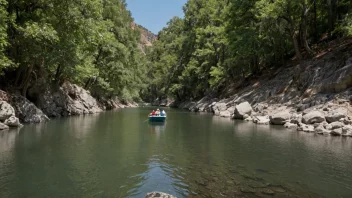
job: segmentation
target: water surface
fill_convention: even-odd
[[[146,115],[152,110],[149,108],[138,108],[134,109],[124,109],[93,115],[53,120],[45,124],[27,125],[21,129],[0,133],[0,197],[143,197],[149,191],[161,191],[181,197],[352,197],[352,138],[327,137],[285,130],[280,127],[262,126],[217,117],[207,114],[198,114],[177,110],[167,109],[168,115],[166,124],[149,124]]]

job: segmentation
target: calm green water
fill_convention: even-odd
[[[0,133],[0,197],[144,197],[146,192],[161,191],[181,197],[352,197],[352,139],[317,136],[310,134],[286,131],[279,127],[259,126],[248,123],[232,121],[207,114],[198,114],[177,110],[167,109],[168,115],[167,122],[163,125],[152,125],[146,121],[146,115],[150,112],[151,108],[139,108],[135,109],[126,109],[94,115],[53,120],[43,125],[28,125],[19,130]]]

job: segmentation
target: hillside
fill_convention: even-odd
[[[301,131],[327,135],[326,134],[348,136],[352,136],[352,109],[351,105],[352,81],[352,39],[330,41],[327,45],[329,48],[321,49],[316,56],[298,63],[296,60],[292,60],[284,67],[267,69],[262,75],[248,77],[248,78],[235,82],[229,85],[219,94],[211,94],[198,101],[189,101],[177,104],[176,105],[181,108],[188,109],[192,111],[211,112],[218,116],[251,121],[257,124],[263,124],[284,125],[288,128],[294,128]]]
[[[140,25],[133,22],[131,24],[132,29],[138,29],[141,33],[140,41],[139,46],[140,49],[144,52],[145,52],[145,47],[152,46],[154,41],[158,40],[157,39],[157,35],[156,35],[144,27]]]

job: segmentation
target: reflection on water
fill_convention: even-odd
[[[327,137],[285,130],[280,127],[253,124],[245,122],[234,121],[206,114],[199,114],[169,109],[166,123],[151,123],[145,119],[151,109],[147,108],[126,109],[88,116],[75,117],[53,120],[44,124],[26,126],[18,130],[0,132],[0,197],[143,197],[147,191],[161,191],[181,197],[349,197],[352,193],[352,171],[349,166],[352,162],[352,139],[336,137]]]
[[[0,131],[0,154],[6,154],[13,148],[15,144],[16,138],[18,136],[20,129],[20,128],[18,129],[12,129],[8,131]]]
[[[151,131],[151,133],[156,135],[158,138],[162,132],[166,129],[166,122],[150,122],[149,120],[149,124]]]

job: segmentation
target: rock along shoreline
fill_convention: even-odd
[[[349,101],[342,100],[338,100],[336,102],[329,102],[325,104],[314,106],[303,111],[297,111],[294,107],[281,104],[269,104],[264,102],[255,104],[253,106],[247,101],[237,103],[232,101],[227,103],[223,101],[209,102],[213,100],[204,101],[204,99],[197,102],[183,102],[176,105],[170,105],[182,109],[186,109],[193,112],[208,112],[220,117],[243,120],[261,125],[281,125],[286,128],[305,132],[325,135],[346,136],[352,137],[352,118],[348,111],[351,109]]]
[[[220,93],[206,96],[199,100],[190,101],[174,102],[168,106],[189,110],[193,112],[208,112],[221,117],[244,120],[255,124],[276,125],[281,125],[287,128],[310,133],[339,136],[352,136],[352,39],[347,42],[339,43],[335,50],[322,52],[312,59],[279,68],[266,71],[259,76],[235,81],[230,85],[226,86]],[[163,101],[158,101],[159,104],[168,104],[168,100]]]
[[[110,110],[118,108],[132,107],[136,107],[137,103],[129,103],[123,102],[117,99],[107,99],[101,98],[97,99],[92,96],[90,92],[74,84],[66,82],[61,87],[54,89],[46,87],[36,92],[36,90],[31,92],[32,98],[35,102],[33,102],[22,96],[16,93],[6,92],[0,89],[0,130],[7,130],[11,128],[16,128],[21,127],[25,124],[30,123],[40,123],[48,121],[51,118],[55,118],[98,113],[106,110]]]

